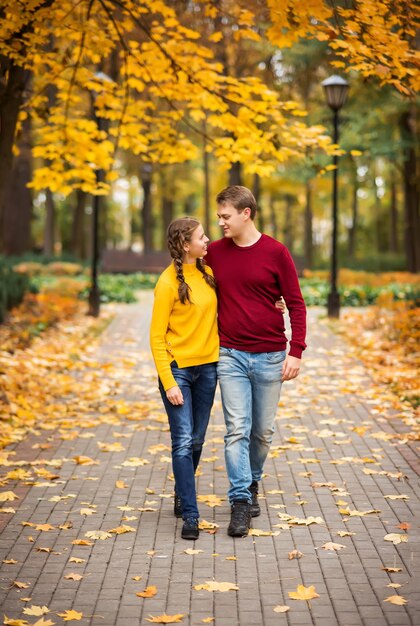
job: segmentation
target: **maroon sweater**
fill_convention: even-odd
[[[221,346],[251,352],[267,352],[284,350],[287,344],[283,316],[280,310],[275,308],[275,302],[282,295],[287,305],[291,321],[292,335],[289,354],[299,358],[305,348],[306,320],[306,308],[300,289],[294,262],[287,248],[275,239],[263,234],[255,244],[247,247],[239,247],[231,239],[225,238],[214,242],[209,246],[205,261],[212,269],[217,283],[218,299],[218,321]]]

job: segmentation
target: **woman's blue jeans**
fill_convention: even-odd
[[[172,460],[176,489],[182,503],[183,519],[199,517],[196,497],[195,480],[195,470],[198,464],[202,449],[213,403],[217,381],[217,363],[211,363],[202,365],[179,368],[174,360],[171,365],[173,375],[182,392],[184,400],[184,405],[172,405],[168,400],[160,380],[159,387],[169,421],[172,444]]]
[[[229,348],[221,347],[218,371],[222,402],[227,432],[225,436],[225,458],[230,487],[228,494],[230,502],[237,500],[246,500],[251,502],[251,494],[249,487],[252,481],[259,481],[262,476],[264,463],[268,454],[274,431],[274,422],[280,394],[283,363],[286,355],[285,351],[262,353],[252,353]]]

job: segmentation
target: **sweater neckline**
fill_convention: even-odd
[[[231,241],[234,247],[239,250],[244,251],[250,250],[254,248],[260,244],[264,237],[264,233],[261,233],[261,235],[258,240],[254,243],[248,246],[240,246],[237,244],[232,240]]]

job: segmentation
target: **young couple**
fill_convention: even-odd
[[[293,261],[286,246],[257,230],[254,221],[257,208],[254,196],[246,187],[232,185],[217,195],[219,225],[223,228],[224,238],[211,244],[198,219],[187,217],[174,220],[168,228],[168,246],[173,262],[161,275],[156,286],[151,328],[151,347],[159,378],[159,387],[169,421],[172,444],[172,458],[175,481],[175,516],[183,518],[182,539],[197,539],[199,535],[195,479],[218,379],[220,386],[226,428],[225,443],[225,458],[229,484],[228,496],[231,507],[231,518],[227,533],[231,536],[247,536],[252,518],[259,515],[258,486],[274,432],[274,422],[282,382],[296,377],[299,372],[301,355],[305,347],[306,311]],[[282,311],[277,302],[280,296],[284,298],[290,315],[292,334],[288,356]]]

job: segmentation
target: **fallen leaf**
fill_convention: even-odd
[[[381,569],[389,573],[397,573],[402,571],[402,568],[392,567],[383,567]]]
[[[235,590],[239,590],[239,587],[232,583],[227,582],[206,581],[205,583],[196,585],[194,587],[195,590],[206,590],[210,592],[220,591],[221,592],[225,592]]]
[[[197,496],[197,500],[198,502],[202,502],[206,504],[211,507],[220,506],[221,506],[223,502],[223,498],[218,497],[214,494],[210,494],[206,495],[199,495]]]
[[[277,606],[273,608],[273,611],[277,613],[284,613],[290,610],[290,607],[287,605],[277,605]]]
[[[399,524],[398,523],[397,528],[407,531],[411,528],[411,524],[406,522],[404,522]]]
[[[371,514],[376,514],[381,513],[381,510],[372,510],[362,511],[346,509],[339,509],[339,513],[350,516],[363,516]]]
[[[296,592],[288,592],[288,594],[291,599],[308,601],[315,598],[320,597],[319,594],[317,594],[314,586],[305,587],[304,585],[298,585]]]
[[[390,596],[385,599],[384,598],[384,602],[388,602],[395,605],[403,605],[407,604],[408,601],[403,597],[398,595],[392,595],[394,596]]]
[[[198,554],[204,551],[199,549],[194,549],[190,548],[189,549],[185,549],[183,552],[189,555],[193,555]]]
[[[16,513],[16,510],[14,508],[10,507],[3,507],[1,508],[0,509],[0,513],[7,514],[12,514]]]
[[[142,592],[138,592],[137,591],[136,596],[145,598],[149,598],[154,597],[157,593],[157,587],[155,586],[148,586]]]
[[[40,606],[33,605],[30,607],[25,607],[23,610],[23,614],[33,616],[41,616],[46,614],[50,612],[49,611],[48,607],[44,606],[40,607]]]
[[[117,480],[115,484],[115,487],[119,489],[123,489],[128,488],[128,484],[124,482],[126,481],[121,480]]]
[[[111,533],[109,532],[97,530],[98,531],[88,531],[85,533],[85,537],[87,537],[91,539],[97,539],[104,540],[109,538],[112,537]]]
[[[391,583],[387,585],[387,587],[394,588],[396,589],[401,587],[402,585],[398,583]]]
[[[54,626],[55,624],[56,623],[49,619],[45,619],[42,617],[30,626]]]
[[[396,545],[403,542],[408,542],[408,535],[404,534],[392,533],[388,534],[384,537],[385,542],[386,541],[390,541],[395,545]]]
[[[97,512],[92,509],[88,508],[84,508],[80,509],[80,515],[83,515],[88,516],[92,515],[96,513]]]
[[[3,626],[26,626],[30,623],[26,620],[9,618],[5,615],[4,616]]]
[[[392,500],[400,500],[398,499],[405,500],[409,500],[409,496],[403,494],[401,495],[385,495],[384,498]]]
[[[276,532],[261,530],[262,529],[251,528],[249,531],[249,535],[252,536],[277,536],[279,533],[279,531],[274,531]]]
[[[73,545],[88,546],[94,545],[92,544],[94,543],[86,540],[85,540],[73,540],[72,543]]]
[[[133,575],[132,580],[136,581],[140,581],[142,578],[142,576],[136,575],[138,576],[134,576]]]
[[[86,560],[81,558],[75,557],[71,557],[69,560],[69,562],[80,563],[82,563],[86,561]]]
[[[209,533],[212,534],[216,533],[219,526],[218,524],[211,522],[209,522],[204,519],[199,522],[199,529]]]
[[[12,491],[8,491],[4,492],[0,492],[0,502],[11,501],[13,501],[19,499],[19,497]]]
[[[337,534],[338,535],[341,537],[352,536],[356,534],[357,533],[346,531],[338,531]]]
[[[30,583],[26,583],[18,581],[13,581],[12,587],[13,586],[14,586],[20,589],[25,589],[29,587],[30,585]]]
[[[298,559],[302,558],[304,555],[303,553],[296,549],[288,553],[288,558],[289,560]]]
[[[12,559],[4,559],[2,562],[5,564],[9,565],[14,564],[15,564],[19,561]]]
[[[226,560],[235,561],[237,560],[237,557],[235,556],[228,556],[224,559]]]
[[[137,467],[145,465],[150,463],[151,462],[146,459],[145,459],[137,457],[132,457],[122,463],[121,465],[124,466],[133,467]]]
[[[84,465],[99,465],[99,462],[87,456],[78,455],[78,456],[73,457],[73,460],[77,463],[75,464]]]
[[[83,613],[72,609],[73,610],[67,610],[62,613],[57,613],[58,616],[62,617],[64,621],[78,620],[76,621],[78,621],[82,619],[83,615]]]
[[[338,551],[346,547],[345,545],[332,542],[328,542],[321,546],[321,548],[327,550],[331,550]]]
[[[70,573],[64,576],[65,580],[66,579],[77,581],[82,579],[83,577],[82,575],[74,573]]]
[[[123,534],[129,532],[136,532],[136,528],[126,525],[122,525],[115,528],[111,529],[110,529],[109,533],[118,534]]]
[[[209,617],[205,618],[202,618],[201,622],[204,623],[211,623],[216,620],[215,619],[214,617]]]
[[[173,623],[180,623],[185,615],[185,614],[168,615],[164,614],[163,615],[157,616],[150,616],[150,618],[146,618],[146,622],[147,621],[154,623],[168,624]]]
[[[39,531],[42,531],[47,532],[51,530],[55,530],[57,528],[47,523],[45,524],[39,524],[35,526],[35,529]]]

